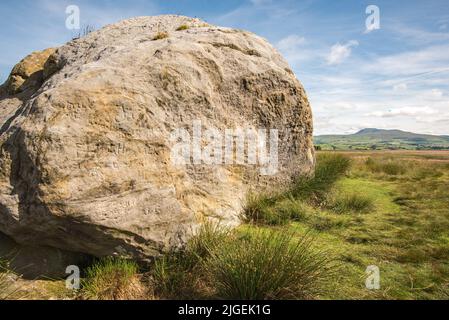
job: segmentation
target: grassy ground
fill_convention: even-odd
[[[276,194],[252,195],[245,211],[246,223],[236,231],[237,238],[251,236],[265,230],[269,232],[291,234],[301,242],[305,234],[313,238],[313,248],[325,253],[334,263],[324,267],[328,275],[320,273],[321,280],[312,295],[304,295],[313,299],[449,299],[449,152],[355,152],[340,154],[318,154],[318,166],[315,178],[311,180],[299,180],[290,188]],[[380,268],[380,290],[368,290],[365,285],[367,267],[374,265]],[[234,280],[245,267],[239,266],[239,270],[234,270]],[[254,268],[259,272],[264,268],[262,263]],[[215,298],[213,290],[205,297]],[[176,298],[179,292],[175,289],[171,296]],[[283,265],[277,264],[273,268],[285,269]],[[244,260],[250,255],[244,255],[240,260]],[[347,158],[351,159],[351,164],[345,162]]]
[[[246,223],[233,232],[209,224],[188,244],[184,251],[171,254],[159,260],[148,270],[140,270],[132,262],[114,259],[100,261],[84,272],[87,276],[82,282],[83,286],[78,293],[68,293],[63,290],[63,281],[38,286],[56,288],[56,298],[101,299],[214,299],[223,298],[246,299],[449,299],[449,152],[378,152],[319,153],[317,170],[314,179],[298,179],[295,184],[273,194],[251,195],[243,215]],[[380,290],[368,290],[365,285],[367,267],[373,265],[380,268]],[[35,289],[29,298],[39,298]]]
[[[339,281],[334,281],[334,290],[323,298],[361,299],[449,299],[449,154],[432,152],[413,153],[405,152],[385,153],[375,152],[373,153],[346,153],[354,160],[350,173],[337,184],[335,193],[361,194],[372,199],[374,204],[374,210],[363,214],[346,214],[347,219],[343,225],[337,223],[339,218],[332,213],[327,215],[335,226],[326,230],[319,230],[316,241],[336,254],[342,265]],[[366,266],[377,265],[381,273],[381,289],[374,291],[366,290],[364,283]],[[292,223],[291,228],[302,230],[315,226],[307,222]]]

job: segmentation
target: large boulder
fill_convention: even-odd
[[[51,247],[98,256],[122,255],[145,261],[163,252],[182,245],[203,221],[211,219],[230,225],[236,225],[248,191],[283,186],[297,175],[310,173],[314,166],[311,110],[304,89],[280,54],[265,40],[249,32],[213,26],[196,19],[171,15],[166,16],[134,18],[111,25],[70,42],[55,50],[31,56],[20,63],[33,65],[32,73],[16,72],[17,77],[3,85],[0,101],[0,230],[21,244]],[[270,148],[278,152],[271,162],[250,163],[250,145],[245,152],[246,164],[233,162],[209,164],[205,159],[218,159],[219,149],[206,154],[210,142],[225,142],[208,138],[209,129],[224,134],[232,129],[237,136],[238,129],[269,129],[279,141],[270,140]],[[194,140],[199,127],[203,133],[187,157],[175,157],[186,148],[177,148],[187,135]],[[33,73],[38,75],[30,85],[23,86]]]

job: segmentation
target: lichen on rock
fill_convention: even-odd
[[[48,59],[56,50],[52,48],[34,52],[25,58],[14,67],[9,77],[3,87],[6,93],[10,95],[14,95],[26,91],[26,90],[40,87],[44,79],[44,66]]]

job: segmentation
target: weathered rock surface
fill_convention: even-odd
[[[279,53],[265,40],[249,32],[212,26],[197,19],[175,16],[133,18],[108,26],[56,49],[28,57],[21,65],[34,65],[27,72],[17,71],[4,86],[0,102],[0,230],[20,243],[47,246],[99,256],[124,255],[143,261],[166,250],[182,245],[198,224],[208,218],[236,225],[248,188],[274,187],[287,182],[295,175],[311,172],[314,165],[311,110],[303,88]],[[279,161],[277,175],[263,177],[256,166],[218,165],[193,165],[175,166],[171,160],[171,152],[175,142],[170,140],[171,132],[180,128],[191,129],[195,120],[201,121],[203,128],[263,128],[279,130]],[[30,86],[22,87],[35,72],[40,76]],[[154,40],[157,32],[168,32],[168,38]],[[189,25],[187,30],[176,31],[180,25]],[[42,58],[51,53],[43,64]]]

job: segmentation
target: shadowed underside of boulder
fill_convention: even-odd
[[[183,244],[202,221],[211,219],[235,226],[248,190],[270,188],[288,183],[295,175],[311,173],[314,166],[311,109],[303,88],[285,61],[267,41],[249,32],[213,26],[196,19],[178,16],[138,17],[113,24],[54,50],[39,54],[38,81],[27,87],[27,96],[20,95],[22,85],[10,80],[4,85],[0,103],[0,230],[21,243],[47,246],[99,256],[112,255],[129,256],[142,261]],[[257,166],[243,165],[174,165],[171,158],[174,142],[170,138],[173,131],[182,128],[190,131],[195,120],[205,129],[265,128],[279,130],[279,161],[276,175],[262,176]],[[158,32],[167,32],[169,37],[158,39]],[[182,25],[189,26],[184,30],[176,30]]]
[[[65,251],[55,248],[43,246],[30,245],[22,245],[18,244],[10,238],[0,232],[0,258],[8,261],[8,268],[16,274],[28,280],[45,279],[58,279],[68,277],[66,271],[68,266],[75,265],[82,267],[91,263],[92,259],[88,256],[83,254]]]

